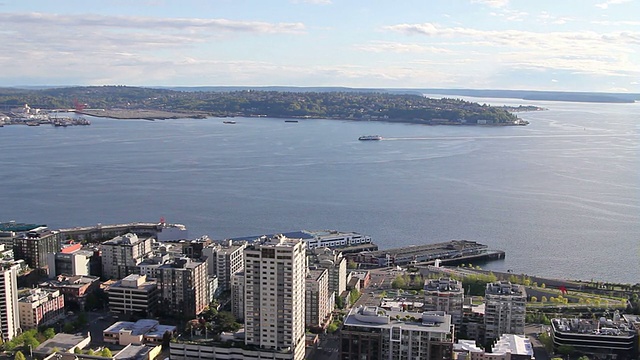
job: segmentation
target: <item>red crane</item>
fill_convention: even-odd
[[[85,109],[86,105],[87,104],[81,103],[79,102],[77,98],[74,99],[74,103],[75,111],[79,113],[80,113]]]

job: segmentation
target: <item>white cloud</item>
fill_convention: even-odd
[[[384,27],[388,30],[409,35],[421,35],[431,37],[433,46],[442,46],[446,44],[447,48],[463,47],[467,50],[471,48],[493,58],[492,62],[512,67],[550,69],[556,69],[611,76],[624,76],[639,75],[640,71],[633,57],[637,56],[635,48],[640,44],[640,32],[622,31],[604,33],[600,34],[593,31],[552,32],[547,33],[517,30],[494,31],[460,27],[444,27],[430,23],[422,24],[401,24]]]
[[[508,5],[509,1],[510,0],[471,0],[471,3],[477,3],[496,8],[504,7]]]
[[[556,83],[559,81],[556,79],[551,79],[551,82]]]
[[[595,6],[602,9],[609,9],[607,8],[611,5],[616,5],[626,3],[632,1],[630,0],[608,0],[604,2],[596,4]]]
[[[366,44],[356,45],[355,48],[362,51],[374,52],[379,53],[383,52],[406,53],[437,53],[441,54],[446,53],[451,53],[451,50],[439,47],[420,45],[422,44],[402,43],[378,41],[374,41]]]

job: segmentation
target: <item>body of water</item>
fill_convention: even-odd
[[[640,282],[640,165],[639,160],[640,104],[589,104],[521,101],[500,99],[470,99],[481,102],[541,105],[550,110],[518,114],[532,123],[525,127],[462,127],[304,119],[295,124],[268,118],[235,118],[236,124],[223,124],[223,119],[146,121],[91,118],[92,126],[66,128],[9,126],[0,129],[0,221],[45,223],[54,228],[165,219],[187,225],[192,237],[206,234],[216,239],[300,230],[333,229],[366,233],[382,248],[462,239],[475,240],[506,252],[506,260],[486,264],[484,268],[575,279],[595,279],[633,283]],[[357,141],[360,135],[382,134],[383,141]]]

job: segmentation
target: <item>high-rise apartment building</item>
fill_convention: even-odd
[[[244,311],[245,281],[245,277],[244,272],[240,272],[233,275],[231,282],[231,303],[232,313],[238,321],[244,321]]]
[[[309,251],[309,265],[327,269],[329,277],[329,291],[334,293],[339,296],[347,289],[347,260],[340,251],[327,248],[315,248]]]
[[[47,266],[47,253],[56,253],[59,249],[58,233],[43,227],[26,232],[17,237],[13,238],[13,242],[14,258],[17,260],[23,259],[33,269],[43,268]]]
[[[485,315],[484,319],[485,329],[485,337],[486,341],[496,340],[503,334],[524,334],[524,330],[526,311],[526,292],[524,286],[510,283],[511,282],[495,282],[486,285],[485,296]]]
[[[276,352],[286,351],[295,360],[303,359],[305,355],[305,295],[306,255],[304,242],[299,239],[290,239],[280,234],[271,238],[262,238],[247,247],[244,252],[245,266],[245,344]]]
[[[329,320],[335,302],[333,292],[329,292],[328,269],[310,269],[307,274],[305,288],[305,300],[306,304],[305,315],[306,328],[323,328]]]
[[[160,290],[162,309],[166,314],[177,316],[182,316],[188,318],[193,318],[202,312],[209,305],[208,296],[209,289],[207,263],[206,261],[199,261],[188,258],[177,258],[171,263],[164,264],[158,268],[158,277],[157,279]]]
[[[121,279],[131,274],[137,273],[139,270],[137,267],[147,255],[151,253],[152,249],[152,238],[139,238],[136,234],[130,233],[126,234],[101,243],[100,248],[102,255],[103,277],[109,279]]]
[[[458,325],[462,324],[463,313],[464,291],[460,281],[447,278],[441,278],[439,279],[429,279],[425,280],[424,289],[424,310],[429,311],[443,311],[451,315],[453,324]]]
[[[226,291],[231,289],[231,279],[233,275],[243,270],[244,266],[244,257],[243,252],[247,245],[246,241],[234,244],[230,239],[222,244],[213,244],[203,249],[202,254],[207,257],[207,261],[209,264],[209,275],[213,276],[217,276],[218,280],[219,291]]]
[[[3,341],[8,341],[17,335],[20,329],[17,284],[17,276],[20,266],[7,263],[0,263],[0,328],[1,336]]]

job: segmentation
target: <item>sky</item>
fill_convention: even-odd
[[[640,92],[640,0],[283,0],[55,0],[0,0],[0,86],[85,85],[178,86],[341,86],[361,88],[446,88],[632,92]]]

